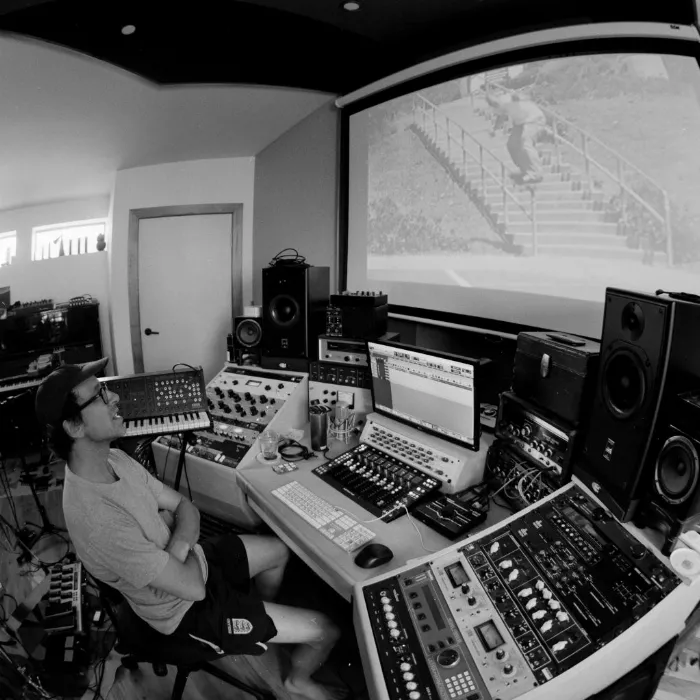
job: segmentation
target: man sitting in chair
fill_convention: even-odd
[[[36,412],[41,424],[48,427],[53,450],[66,461],[63,506],[68,531],[81,562],[93,576],[120,591],[136,614],[162,634],[185,634],[223,654],[262,655],[269,643],[296,643],[285,687],[291,694],[311,700],[330,700],[333,692],[310,679],[329,655],[340,634],[333,622],[322,613],[272,603],[280,587],[289,553],[285,545],[274,537],[250,535],[229,535],[199,544],[199,512],[188,499],[151,476],[140,464],[118,449],[110,449],[110,443],[126,433],[118,406],[119,398],[94,376],[105,367],[108,357],[85,365],[62,365],[43,381],[36,394]]]

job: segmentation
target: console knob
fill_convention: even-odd
[[[500,649],[496,652],[496,656],[495,654],[497,660],[502,660],[505,658],[506,654],[505,650],[501,649]]]
[[[467,594],[469,593],[470,589],[470,588],[469,584],[465,583],[461,585],[461,592],[466,595]]]
[[[284,389],[284,385],[283,383],[279,383],[278,385],[278,389]]]
[[[267,385],[264,387],[266,391],[270,391],[272,387],[269,385]]]
[[[630,548],[630,553],[633,558],[638,559],[642,559],[645,555],[647,551],[643,545],[640,544],[636,545],[632,545]]]
[[[459,653],[454,649],[446,649],[440,652],[436,658],[438,664],[444,667],[450,667],[454,666],[459,662],[460,658]]]
[[[469,597],[468,595],[467,601],[468,605],[472,606],[476,605],[476,601],[477,603],[475,596],[471,595]]]
[[[505,675],[511,675],[515,672],[514,666],[510,664],[506,664],[503,668],[503,671]]]

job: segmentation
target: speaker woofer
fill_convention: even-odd
[[[275,296],[270,302],[269,309],[271,317],[278,326],[288,328],[297,324],[301,317],[301,310],[298,302],[292,296],[285,294]]]
[[[628,349],[622,349],[612,353],[605,363],[602,380],[602,392],[605,405],[614,416],[621,419],[627,419],[633,416],[643,405],[646,395],[646,380],[643,365],[638,355]]]
[[[682,435],[677,435],[668,439],[663,446],[658,455],[655,468],[655,476],[656,488],[660,496],[670,503],[679,505],[693,495],[698,483],[700,468],[700,462],[696,448],[692,441]]]
[[[262,327],[258,321],[253,319],[245,319],[238,322],[235,331],[236,339],[241,346],[248,347],[255,347],[260,344],[262,337]]]

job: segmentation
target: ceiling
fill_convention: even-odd
[[[116,170],[163,163],[211,158],[255,156],[298,122],[333,98],[331,94],[265,86],[181,86],[161,87],[102,62],[50,45],[0,35],[0,212],[38,204],[110,193]]]
[[[0,30],[15,32],[65,46],[106,61],[160,84],[213,83],[274,85],[340,93],[347,92],[423,60],[485,40],[522,31],[570,23],[632,20],[687,24],[695,22],[695,0],[667,0],[647,3],[636,0],[358,0],[362,7],[354,13],[342,9],[340,0],[200,0],[187,6],[159,0],[0,0]],[[136,32],[125,37],[120,30],[124,25],[134,25]]]
[[[695,22],[695,0],[667,0],[650,4],[632,0],[361,0],[361,10],[351,13],[342,9],[340,0],[201,0],[188,6],[157,0],[0,0],[0,211],[42,203],[108,193],[116,170],[160,163],[218,157],[253,156],[330,99],[429,58],[507,34],[570,23],[631,20],[689,24]],[[121,33],[126,24],[136,27],[131,35]]]

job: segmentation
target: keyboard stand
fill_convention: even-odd
[[[193,431],[184,431],[181,435],[181,445],[174,485],[173,486],[174,490],[179,492],[179,488],[183,470],[185,465],[186,451],[187,444],[194,444],[196,440]]]

